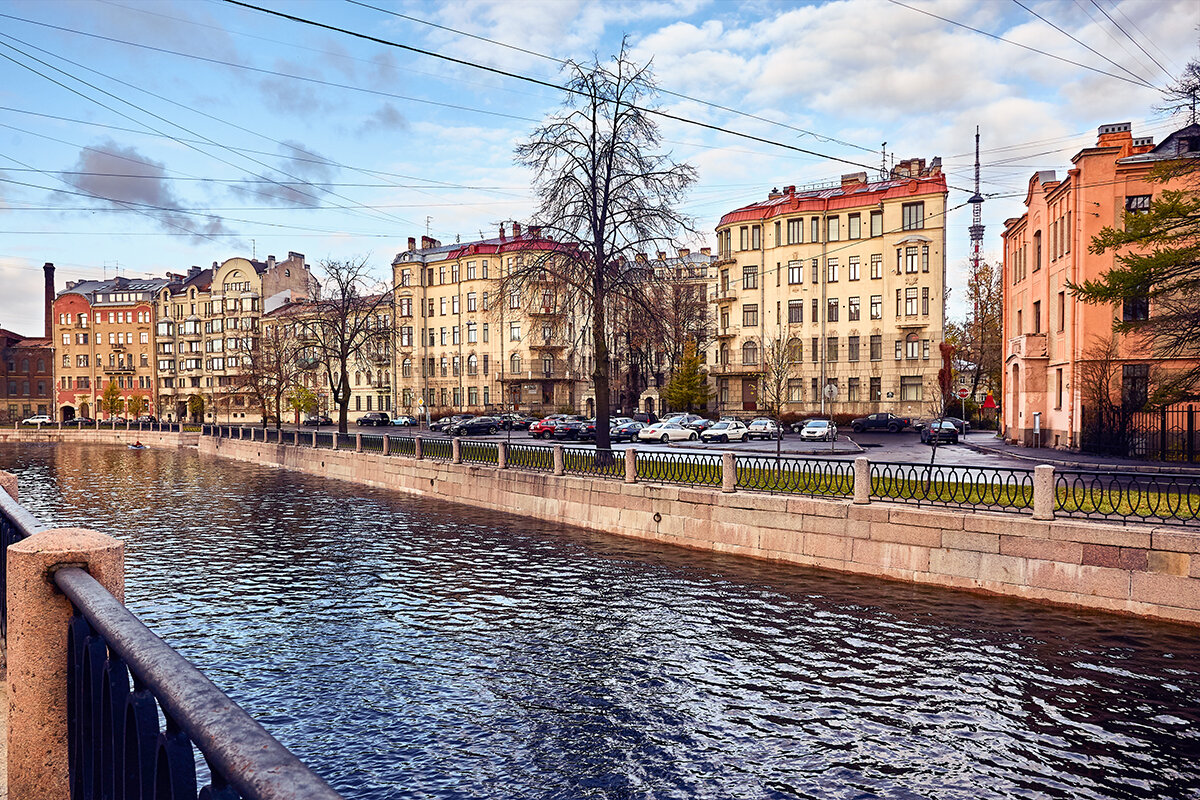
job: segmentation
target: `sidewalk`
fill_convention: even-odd
[[[1027,447],[1010,444],[999,438],[990,438],[984,441],[969,441],[964,437],[960,444],[976,452],[999,455],[1036,464],[1047,464],[1055,466],[1103,471],[1146,472],[1168,472],[1200,475],[1200,464],[1194,465],[1120,458],[1044,447],[1040,448]]]

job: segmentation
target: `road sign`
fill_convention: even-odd
[[[969,396],[970,392],[968,388],[963,387],[958,389],[957,396],[961,399],[965,399]]]
[[[836,384],[827,384],[823,390],[824,397],[829,400],[834,400],[837,398],[838,388]]]

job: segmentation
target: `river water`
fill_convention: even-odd
[[[689,552],[180,451],[28,444],[0,446],[0,468],[19,473],[23,502],[48,524],[95,527],[126,541],[128,605],[148,623],[349,799],[444,798],[1200,798],[1200,636],[1194,629]]]

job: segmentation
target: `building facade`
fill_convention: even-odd
[[[1129,122],[1100,126],[1096,146],[1079,151],[1061,180],[1053,171],[1036,172],[1030,179],[1022,217],[1006,220],[1004,233],[1004,358],[1002,420],[1004,434],[1008,440],[1028,445],[1079,447],[1086,409],[1097,402],[1096,391],[1111,391],[1117,404],[1140,406],[1145,401],[1154,370],[1170,370],[1183,364],[1155,358],[1147,344],[1134,335],[1114,336],[1113,321],[1145,319],[1156,311],[1144,297],[1132,297],[1117,305],[1090,305],[1077,302],[1068,285],[1098,278],[1115,265],[1112,251],[1099,255],[1089,252],[1090,241],[1105,227],[1121,227],[1126,213],[1148,210],[1153,197],[1165,189],[1182,188],[1177,180],[1166,183],[1150,181],[1152,171],[1165,161],[1200,157],[1200,126],[1194,124],[1177,131],[1156,147],[1151,137],[1135,138]]]
[[[52,337],[53,331],[54,276],[55,266],[47,262],[44,266],[44,318],[43,335],[38,337],[25,336],[0,327],[0,424],[18,421],[37,414],[43,414],[56,418]]]
[[[804,191],[791,186],[771,192],[767,200],[727,213],[717,226],[718,252],[709,298],[715,309],[715,345],[711,348],[709,373],[719,413],[751,414],[759,409],[765,353],[775,341],[786,343],[789,357],[785,412],[865,414],[883,410],[914,416],[933,412],[939,396],[936,381],[945,326],[945,222],[947,187],[938,159],[902,161],[885,181],[869,182],[865,173],[845,175],[838,185]]]

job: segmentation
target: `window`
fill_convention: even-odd
[[[745,251],[749,248],[748,227],[742,226],[739,230],[739,250]]]
[[[850,297],[848,303],[848,321],[860,321],[860,297]]]
[[[837,258],[832,258],[827,258],[827,282],[838,282],[838,262]]]
[[[848,216],[848,239],[852,240],[861,238],[861,214],[852,214]]]
[[[412,357],[405,357],[402,361],[402,376],[405,378],[412,378]]]
[[[477,323],[473,322],[469,322],[466,327],[467,331],[467,343],[472,344],[477,343]]]
[[[929,272],[929,245],[923,245],[921,249],[921,270],[924,274]]]
[[[747,290],[756,289],[758,286],[758,266],[745,266],[743,269],[743,288]]]
[[[903,356],[903,348],[904,344],[903,340],[897,339],[895,342],[895,360],[902,360]]]
[[[883,232],[883,212],[880,210],[871,211],[870,218],[870,236],[875,237],[882,236]]]
[[[521,306],[520,290],[514,289],[509,292],[509,309],[519,309]]]
[[[755,250],[761,249],[761,228],[758,224],[751,227],[751,248]]]
[[[812,217],[810,227],[810,241],[817,244],[820,240],[820,219],[817,217]]]
[[[489,324],[485,322],[482,326],[482,343],[489,343]]]
[[[835,298],[827,298],[827,305],[826,322],[837,322],[839,315],[839,300]]]
[[[461,344],[460,326],[456,325],[452,329],[452,344],[457,345]]]
[[[1149,377],[1149,364],[1127,364],[1122,367],[1122,404],[1125,411],[1134,411],[1142,409],[1147,402]]]
[[[793,244],[803,243],[803,219],[792,219],[787,221],[787,244]]]
[[[788,264],[788,281],[789,285],[793,285],[802,284],[803,280],[803,265],[801,261],[790,261]]]
[[[758,325],[758,308],[757,304],[748,304],[743,306],[743,327],[753,327]]]
[[[788,360],[792,363],[801,363],[803,360],[803,347],[800,338],[791,338],[788,343]]]
[[[521,337],[521,326],[519,321],[512,321],[510,324],[510,341],[513,342],[520,341]]]
[[[811,322],[815,323],[819,322],[819,314],[820,310],[819,305],[819,299],[815,297],[811,299]]]
[[[440,315],[446,315],[447,311],[447,298],[442,296],[439,300]]]
[[[472,280],[476,279],[476,263],[472,261],[466,263],[466,275],[468,280]]]
[[[918,262],[918,255],[919,249],[915,246],[909,246],[905,248],[904,257],[904,272],[914,274],[918,272],[919,265]]]
[[[896,290],[896,304],[895,315],[898,319],[902,314],[902,290],[898,288]]]
[[[789,324],[796,324],[803,323],[803,300],[795,299],[788,301],[788,320]]]
[[[829,362],[838,362],[839,348],[838,337],[834,336],[829,336],[826,341],[826,360]]]
[[[1125,209],[1126,213],[1135,213],[1144,214],[1150,212],[1151,202],[1151,195],[1139,195],[1135,196],[1127,196],[1125,199]]]
[[[921,287],[921,295],[922,315],[927,316],[929,315],[929,287]]]
[[[452,359],[452,375],[455,377],[459,377],[461,373],[461,360],[460,356],[456,355]]]
[[[477,309],[477,296],[475,292],[468,292],[466,300],[466,308],[467,312],[475,312]]]
[[[489,307],[489,294],[487,291],[483,291],[481,297],[481,311],[487,311]]]
[[[1062,332],[1065,328],[1065,292],[1058,292],[1058,309],[1057,314],[1058,330]]]
[[[931,343],[929,339],[922,339],[922,359],[927,361],[930,357],[930,343]]]
[[[460,296],[456,294],[451,299],[451,310],[452,314],[458,314],[461,312],[460,301]]]
[[[923,400],[923,388],[922,381],[920,376],[902,376],[900,380],[900,401],[918,402]]]
[[[1142,321],[1148,319],[1149,304],[1148,298],[1144,295],[1127,297],[1123,301],[1122,319],[1127,322],[1134,321]]]
[[[819,363],[820,347],[820,338],[815,336],[811,338],[811,359],[813,363]]]
[[[1062,367],[1055,370],[1056,383],[1055,404],[1055,409],[1061,409],[1062,405],[1064,384],[1064,376]]]
[[[857,256],[853,256],[848,258],[848,280],[853,281],[858,281],[860,278],[860,258]]]
[[[487,259],[483,259],[480,266],[481,272],[480,277],[486,280],[489,276],[489,262]],[[485,398],[486,396],[486,389],[485,387]]]
[[[777,220],[774,224],[774,244],[777,246],[782,243],[781,234],[781,222]]]
[[[872,295],[870,298],[870,319],[875,320],[882,319],[882,295]]]
[[[814,257],[811,261],[811,282],[814,284],[818,284],[820,279],[819,270],[819,259]]]
[[[920,349],[919,336],[915,333],[909,333],[905,338],[905,358],[911,360],[918,358]]]
[[[827,242],[835,242],[840,240],[840,222],[839,217],[835,216],[827,219]]]
[[[860,336],[848,336],[847,353],[847,359],[851,362],[858,362],[860,355]]]
[[[795,379],[789,378],[787,388],[788,396],[787,398],[788,402],[797,403],[803,401],[803,383],[802,379]]]
[[[903,230],[915,230],[924,228],[924,202],[915,202],[913,203],[905,203],[902,207],[902,226]]]
[[[1041,315],[1040,311],[1041,303],[1040,301],[1034,301],[1032,305],[1033,325],[1033,333],[1037,334],[1041,332]]]
[[[870,275],[871,279],[882,279],[882,254],[874,254],[871,256],[870,269]]]
[[[882,400],[881,381],[881,377],[871,377],[869,380],[869,400],[873,402],[877,402]]]
[[[1035,272],[1039,271],[1041,267],[1042,249],[1042,231],[1036,231],[1033,236],[1034,242],[1034,256],[1035,254],[1033,270]]]
[[[745,343],[742,348],[742,365],[758,365],[758,349],[755,342],[751,341]]]
[[[441,327],[439,332],[440,336],[440,345],[445,347],[448,343],[448,339],[447,328]]]
[[[821,395],[818,380],[818,378],[814,377],[811,380],[811,395],[814,403],[820,402]]]

